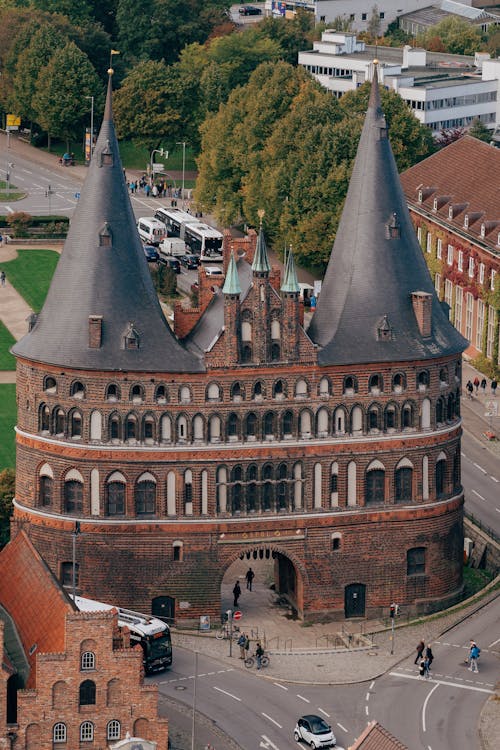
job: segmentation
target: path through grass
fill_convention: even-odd
[[[51,280],[59,259],[59,255],[56,251],[41,249],[25,249],[18,251],[18,257],[13,260],[5,262],[2,265],[10,282],[35,312],[39,312],[43,306],[50,284]]]
[[[15,358],[10,354],[9,350],[15,342],[15,339],[2,322],[0,320],[0,370],[4,370],[8,371],[16,369],[16,365]]]

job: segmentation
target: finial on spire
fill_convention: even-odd
[[[260,223],[259,225],[261,229],[262,228],[263,220],[263,218],[265,214],[265,210],[264,209],[259,209],[258,212],[257,211]]]

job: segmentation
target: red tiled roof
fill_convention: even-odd
[[[369,723],[363,732],[353,745],[348,750],[408,750],[407,746],[397,739],[381,725],[378,722],[374,721]]]
[[[431,212],[450,225],[475,237],[479,237],[482,223],[486,224],[486,236],[481,240],[493,248],[498,248],[497,241],[500,230],[500,150],[485,143],[471,136],[466,135],[412,167],[401,174],[401,181],[408,204]],[[469,229],[464,229],[464,216],[469,214]],[[438,210],[433,212],[434,198],[438,198]],[[421,204],[417,201],[419,190],[423,192]],[[449,218],[449,208],[452,207],[453,218]]]
[[[57,581],[24,532],[20,531],[0,553],[0,601],[14,621],[30,666],[30,674],[27,687],[34,687],[36,683],[35,667],[36,663],[36,653],[63,652],[65,648],[65,622],[66,614],[75,611],[73,605]]]

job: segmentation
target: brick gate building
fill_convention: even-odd
[[[113,123],[110,82],[102,127],[88,175],[45,305],[28,334],[16,344],[18,401],[17,470],[14,529],[23,527],[52,570],[63,582],[71,580],[72,531],[78,519],[82,533],[77,539],[78,587],[84,595],[184,620],[220,613],[220,587],[224,573],[236,559],[254,554],[274,558],[276,586],[304,618],[378,615],[395,599],[414,611],[432,611],[458,599],[462,585],[462,491],[460,481],[460,395],[462,339],[441,308],[412,227],[391,150],[375,77],[350,187],[319,303],[307,332],[292,254],[288,255],[283,278],[270,265],[262,227],[256,239],[226,245],[225,279],[221,286],[208,291],[203,278],[199,308],[176,313],[178,337],[172,333],[161,312],[137,233],[122,171]]]

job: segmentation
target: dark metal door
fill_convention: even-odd
[[[365,590],[366,588],[364,584],[351,584],[345,588],[345,618],[362,617],[365,615]]]
[[[160,596],[153,599],[152,604],[152,615],[156,616],[168,621],[174,621],[175,617],[175,598],[167,596]]]

